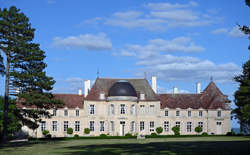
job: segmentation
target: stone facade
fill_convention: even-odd
[[[66,101],[65,108],[56,110],[54,109],[49,110],[54,116],[49,119],[44,118],[38,129],[33,131],[26,128],[31,136],[38,137],[42,137],[42,130],[49,130],[52,137],[62,137],[67,136],[66,128],[73,128],[73,135],[77,134],[80,136],[84,136],[84,128],[89,128],[91,131],[89,135],[92,136],[96,136],[101,134],[118,135],[122,136],[128,133],[146,135],[156,132],[156,127],[163,127],[163,135],[173,135],[172,127],[179,126],[181,135],[185,135],[196,134],[194,127],[201,126],[203,130],[202,132],[206,132],[209,134],[225,134],[231,131],[231,114],[229,101],[221,98],[217,100],[215,96],[212,96],[213,100],[205,99],[210,101],[203,105],[204,94],[209,95],[209,89],[218,91],[216,86],[212,83],[200,94],[191,94],[191,97],[196,99],[193,101],[200,105],[195,107],[196,103],[190,103],[187,104],[179,98],[185,98],[187,97],[180,94],[170,94],[166,95],[167,99],[153,91],[152,88],[147,86],[143,87],[137,83],[148,85],[147,81],[140,81],[146,79],[138,79],[134,81],[128,81],[135,88],[136,96],[130,97],[118,94],[116,97],[109,96],[109,88],[120,79],[116,79],[108,85],[107,82],[110,79],[98,79],[87,95],[73,95],[73,98],[79,98],[82,100],[72,100],[80,103],[72,103],[70,99],[65,98],[72,98],[72,95],[67,94],[55,96],[64,101]],[[222,93],[221,94],[217,94],[217,96],[225,97]],[[168,95],[175,95],[173,100]],[[104,97],[100,97],[100,93],[104,93]],[[145,100],[140,94],[144,93]],[[101,85],[105,83],[107,87]],[[151,89],[151,90],[143,90],[145,89]],[[169,103],[164,103],[165,101]]]

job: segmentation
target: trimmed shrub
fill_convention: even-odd
[[[180,128],[178,126],[174,126],[172,129],[172,131],[173,131],[175,136],[179,136],[180,134]]]
[[[46,138],[51,138],[52,137],[51,134],[48,134],[47,133]]]
[[[232,132],[228,132],[227,131],[226,136],[233,136]]]
[[[79,138],[79,136],[80,135],[76,134],[75,133],[74,138]]]
[[[209,135],[208,134],[207,132],[204,132],[200,135],[205,136]]]
[[[125,137],[132,137],[132,134],[131,133],[127,133],[126,132]]]
[[[199,134],[200,133],[202,132],[202,127],[198,126],[195,128],[195,132]]]
[[[157,134],[155,133],[151,133],[150,137],[157,137]]]
[[[157,127],[156,130],[157,134],[161,134],[163,132],[163,128],[161,127]]]
[[[85,128],[84,130],[84,134],[89,134],[90,133],[90,129],[89,128]]]
[[[106,134],[102,134],[101,133],[100,137],[104,138],[108,136]]]
[[[69,135],[73,134],[73,129],[71,128],[67,128],[67,134],[71,134]]]
[[[49,131],[47,130],[43,130],[42,134],[46,137],[49,133]]]

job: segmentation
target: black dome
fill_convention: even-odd
[[[136,95],[137,97],[136,92],[134,88],[128,81],[122,80],[120,81],[119,81],[113,84],[113,85],[109,90],[109,92],[108,96],[132,96],[136,97]]]

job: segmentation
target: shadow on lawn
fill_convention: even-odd
[[[92,154],[110,154],[108,155],[117,154],[140,154],[144,155],[151,154],[192,154],[200,154],[198,155],[209,154],[209,155],[216,154],[250,154],[250,141],[221,141],[217,142],[158,142],[143,144],[122,144],[92,145],[80,146],[64,147],[61,149],[65,149],[70,151],[63,154],[67,155]]]

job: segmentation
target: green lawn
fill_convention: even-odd
[[[192,137],[170,138],[153,138],[141,140],[131,139],[86,139],[72,140],[50,141],[41,141],[35,142],[35,141],[19,143],[9,143],[4,145],[0,147],[0,155],[27,155],[38,154],[44,155],[51,154],[55,155],[59,154],[61,155],[98,154],[110,154],[108,155],[117,154],[158,154],[197,154],[201,155],[206,154],[212,155],[213,154],[237,154],[239,155],[250,154],[250,137],[234,137],[218,136],[216,137]]]

